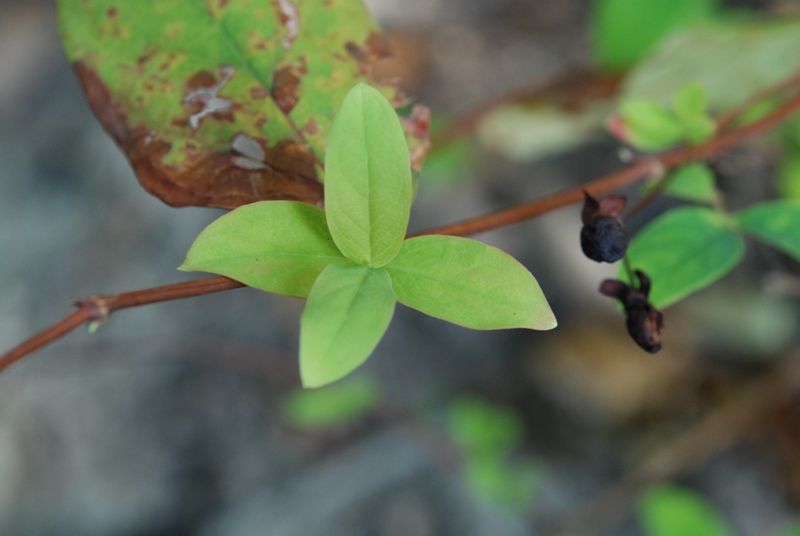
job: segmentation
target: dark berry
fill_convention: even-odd
[[[626,309],[626,326],[629,333],[633,340],[642,348],[651,353],[657,353],[661,348],[661,332],[663,328],[663,314],[648,303],[645,303],[643,306]]]
[[[629,240],[628,235],[619,219],[607,216],[597,216],[589,223],[584,225],[581,231],[581,246],[584,253],[587,257],[595,261],[612,263],[624,257]]]
[[[625,310],[626,318],[626,326],[630,335],[639,346],[650,353],[657,353],[661,348],[661,332],[664,326],[663,314],[649,303],[650,279],[642,272],[637,270],[635,274],[639,281],[638,287],[632,287],[620,281],[614,280],[604,280],[599,289],[602,294],[616,298],[621,302]]]
[[[629,238],[618,216],[625,204],[625,196],[611,195],[600,202],[584,191],[585,201],[582,213],[583,226],[581,232],[581,246],[584,253],[587,257],[597,262],[614,262],[620,259],[625,255]]]

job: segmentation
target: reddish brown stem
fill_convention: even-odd
[[[190,297],[233,289],[245,286],[241,283],[225,277],[219,276],[206,279],[99,297],[94,297],[76,302],[79,309],[68,316],[33,336],[0,357],[0,372],[27,355],[64,336],[86,322],[102,322],[108,319],[112,312],[127,308]]]
[[[180,299],[243,287],[246,285],[223,276],[217,276],[210,278],[129,292],[100,297],[92,298],[88,301],[96,306],[99,310],[107,315],[114,311],[122,309],[155,303]],[[95,320],[103,320],[106,318],[98,318]]]
[[[795,73],[784,81],[755,93],[748,98],[743,102],[719,116],[716,120],[718,131],[724,131],[731,125],[741,118],[743,114],[749,110],[755,105],[770,98],[776,97],[800,85],[800,73]]]
[[[483,216],[409,235],[414,236],[436,234],[465,236],[500,228],[527,220],[583,200],[583,189],[597,197],[631,184],[649,174],[662,172],[690,162],[704,160],[729,148],[763,133],[779,124],[800,108],[800,93],[787,100],[772,112],[755,122],[724,133],[701,145],[680,148],[664,154],[636,160],[626,168],[590,182],[582,186],[533,201],[529,203]],[[60,338],[87,321],[101,322],[107,320],[112,312],[126,308],[202,295],[241,287],[245,285],[225,277],[218,276],[207,279],[87,299],[77,303],[79,310],[35,335],[0,357],[0,372],[27,355]]]
[[[662,173],[687,163],[705,160],[723,151],[766,132],[800,109],[800,93],[789,99],[771,113],[754,122],[722,134],[700,145],[679,148],[661,155],[637,159],[629,166],[621,170],[597,179],[579,187],[558,193],[488,215],[478,217],[416,233],[410,236],[437,234],[464,236],[475,234],[507,226],[540,216],[544,213],[583,201],[583,189],[595,197],[599,197],[633,183],[651,173]]]
[[[92,320],[92,311],[87,308],[81,308],[58,322],[43,330],[6,353],[0,359],[0,371],[12,365],[24,357],[38,350],[48,344],[64,336],[86,322]]]
[[[642,159],[619,171],[590,182],[582,186],[537,199],[529,203],[517,206],[494,213],[415,233],[409,236],[416,236],[438,234],[460,236],[467,236],[500,228],[531,219],[560,208],[583,201],[583,190],[588,191],[593,197],[599,197],[632,183],[649,174],[657,171],[660,167],[657,159],[646,160]]]

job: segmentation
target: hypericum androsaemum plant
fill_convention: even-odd
[[[172,0],[164,2],[122,2],[118,0],[57,0],[64,46],[97,117],[126,154],[144,188],[171,205],[211,206],[236,209],[204,230],[180,269],[224,274],[204,280],[83,300],[77,312],[0,357],[0,370],[87,321],[95,325],[119,309],[246,286],[308,300],[301,320],[300,369],[305,386],[322,386],[345,375],[366,360],[388,327],[397,301],[431,315],[474,329],[553,328],[556,322],[534,277],[506,253],[461,237],[521,222],[585,200],[583,248],[594,261],[624,261],[616,280],[603,281],[599,291],[621,302],[630,334],[643,349],[654,352],[661,348],[662,309],[721,278],[741,260],[747,234],[800,260],[800,204],[792,200],[767,201],[728,214],[707,160],[780,124],[800,109],[800,83],[787,77],[799,68],[797,23],[774,26],[731,22],[686,29],[670,47],[658,42],[683,26],[718,18],[718,0],[596,0],[594,15],[597,61],[614,90],[602,92],[620,113],[610,121],[611,131],[638,156],[622,169],[576,187],[484,216],[426,231],[427,236],[405,237],[412,194],[410,165],[417,172],[427,149],[427,117],[420,107],[400,128],[395,110],[409,103],[391,84],[379,84],[371,76],[372,61],[389,55],[382,33],[359,0]],[[506,456],[520,434],[513,418],[495,431],[500,440],[486,448],[498,415],[472,403],[453,410],[453,432],[467,455],[467,473],[480,490],[523,507],[535,483],[535,468],[507,464]],[[316,426],[358,416],[376,403],[376,386],[363,383],[334,386],[334,398],[316,389],[286,405],[296,424]],[[648,197],[662,193],[700,204],[672,210],[653,220],[629,242],[623,223]],[[651,496],[642,518],[664,526],[692,503],[673,493]],[[800,134],[784,133],[792,150],[784,168],[784,191],[800,191]],[[624,214],[624,200],[612,192],[649,178],[652,185]],[[592,86],[590,79],[549,88],[571,114],[583,106],[561,89]],[[731,69],[708,69],[709,63],[743,70],[731,81]]]
[[[549,328],[556,323],[533,277],[513,259],[483,244],[459,238],[525,221],[559,208],[597,198],[584,214],[584,247],[595,261],[625,259],[610,294],[624,302],[629,323],[652,352],[660,346],[660,310],[722,277],[741,260],[745,233],[800,259],[800,205],[789,200],[763,202],[733,214],[726,213],[711,170],[703,162],[782,123],[800,108],[796,54],[799,33],[795,23],[754,25],[723,17],[716,2],[628,0],[596,0],[592,19],[601,75],[541,86],[538,94],[574,112],[582,108],[565,91],[603,81],[605,100],[617,99],[611,131],[638,154],[624,169],[573,188],[503,210],[405,237],[412,191],[409,166],[418,173],[428,147],[428,110],[416,105],[398,130],[395,112],[410,102],[393,84],[377,82],[372,75],[373,63],[390,55],[385,37],[360,0],[243,0],[136,3],[113,0],[57,0],[64,51],[76,70],[94,113],[127,156],[144,188],[171,205],[211,206],[236,209],[210,226],[197,241],[182,268],[226,275],[79,301],[79,310],[0,357],[0,370],[87,321],[96,326],[116,310],[246,286],[309,299],[301,324],[301,368],[305,385],[322,385],[346,374],[365,360],[386,330],[396,301],[465,326],[480,329],[515,327]],[[680,207],[654,220],[628,241],[622,223],[651,197],[664,192],[705,206]],[[650,189],[624,213],[612,192],[650,178]],[[739,80],[720,79],[708,61],[759,73]],[[671,33],[712,18],[714,27],[688,28],[676,44],[667,42]],[[363,85],[342,105],[347,91],[364,82],[373,85],[391,104]],[[473,133],[479,113],[459,123]],[[730,110],[714,120],[709,113]]]
[[[266,201],[243,206],[218,219],[202,232],[191,248],[180,270],[198,270],[224,275],[261,290],[308,299],[301,321],[300,346],[300,373],[305,387],[319,387],[341,378],[364,362],[383,336],[392,317],[396,301],[430,315],[473,329],[527,328],[552,329],[557,323],[539,285],[527,269],[502,251],[479,242],[460,237],[427,236],[405,239],[412,198],[412,182],[408,148],[401,125],[393,108],[376,89],[360,83],[348,93],[335,116],[325,154],[325,211],[296,201]]]

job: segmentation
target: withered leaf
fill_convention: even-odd
[[[325,144],[335,109],[352,86],[362,81],[378,86],[396,107],[407,104],[405,97],[392,85],[381,85],[372,79],[372,63],[388,54],[383,34],[359,0],[171,0],[167,2],[124,2],[120,0],[57,0],[64,48],[79,77],[92,110],[129,159],[143,187],[169,204],[232,208],[259,200],[298,200],[321,206]],[[407,137],[417,165],[421,148],[426,147],[428,134],[416,131]]]

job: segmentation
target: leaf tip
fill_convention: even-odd
[[[347,376],[351,371],[349,370],[341,374],[335,375],[320,373],[319,367],[303,366],[304,360],[301,352],[300,361],[300,374],[302,387],[306,389],[311,389],[323,387],[331,384]]]
[[[537,317],[535,322],[531,328],[537,330],[542,331],[546,331],[554,329],[558,326],[558,322],[552,310],[548,307],[546,311],[542,311]]]

